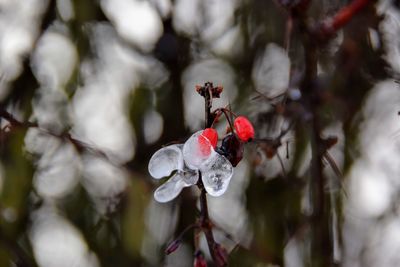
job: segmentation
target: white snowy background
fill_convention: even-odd
[[[75,17],[72,0],[57,0],[57,10],[61,18],[39,36],[39,22],[48,4],[47,0],[0,0],[0,99],[9,94],[9,84],[21,74],[24,57],[30,56],[32,70],[40,85],[32,105],[34,118],[41,127],[60,131],[68,124],[72,125],[72,136],[106,153],[110,161],[88,155],[80,157],[72,145],[42,134],[31,128],[25,136],[25,150],[40,155],[33,180],[35,191],[45,201],[40,209],[31,214],[30,240],[36,262],[42,267],[101,266],[97,255],[91,251],[79,229],[66,219],[58,208],[58,201],[73,191],[79,183],[88,191],[99,214],[105,213],[111,199],[130,186],[129,175],[119,167],[136,154],[136,140],[127,113],[129,95],[143,82],[154,88],[168,79],[170,74],[160,61],[149,54],[164,31],[162,19],[171,16],[174,30],[187,36],[198,36],[208,49],[197,52],[197,59],[184,70],[182,78],[185,124],[193,132],[201,127],[203,104],[196,95],[193,86],[208,80],[224,85],[226,91],[215,105],[224,105],[235,100],[238,95],[234,68],[222,58],[233,58],[241,53],[244,40],[234,18],[237,1],[229,0],[173,0],[100,0],[100,7],[110,22],[94,22],[86,25],[94,55],[93,59],[80,62],[76,46],[69,36],[65,25]],[[398,212],[398,194],[400,187],[400,119],[398,115],[400,96],[399,85],[392,80],[378,82],[370,93],[362,111],[363,122],[360,131],[361,157],[357,159],[346,177],[345,189],[348,197],[344,201],[343,249],[335,252],[336,259],[342,261],[344,266],[396,266],[400,261],[400,220]],[[211,218],[245,245],[252,237],[246,208],[245,195],[251,165],[244,161],[236,170],[227,193],[220,198],[209,198]],[[159,204],[152,199],[146,208],[146,227],[148,232],[142,244],[142,256],[152,265],[160,264],[159,250],[170,240],[179,215],[172,204]],[[252,71],[253,83],[266,94],[277,95],[288,85],[290,60],[278,45],[271,43],[266,45],[264,52],[254,64]],[[400,72],[400,11],[391,7],[391,1],[382,0],[378,5],[379,11],[385,18],[381,25],[385,41],[386,59],[393,69]],[[157,141],[163,130],[163,116],[154,109],[143,115],[146,141],[150,144]],[[285,266],[303,267],[302,246],[298,239],[289,240],[285,250]],[[177,252],[167,257],[166,266],[190,266],[193,252],[185,243]],[[80,83],[72,99],[68,99],[66,84],[78,68]],[[331,151],[340,166],[343,159],[343,152],[340,148],[342,141]],[[13,210],[5,208],[0,215],[10,221],[15,220]],[[229,240],[216,233],[217,238],[230,250]],[[276,161],[269,166],[276,174],[281,168]],[[329,130],[341,135],[340,124]],[[0,194],[4,177],[0,174]],[[371,32],[371,39],[377,33]],[[394,210],[388,217],[388,210]]]

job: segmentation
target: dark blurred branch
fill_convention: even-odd
[[[310,224],[311,236],[311,266],[333,266],[333,240],[331,228],[332,223],[331,218],[332,209],[324,191],[325,185],[325,181],[323,173],[323,159],[326,158],[336,173],[340,173],[336,165],[333,160],[327,152],[328,147],[325,141],[321,137],[322,125],[321,127],[320,111],[322,104],[318,91],[320,90],[317,81],[318,53],[319,45],[330,39],[335,34],[337,30],[343,27],[371,1],[367,0],[355,0],[337,12],[333,17],[326,19],[314,28],[309,25],[307,15],[305,10],[296,17],[299,19],[299,29],[302,34],[302,40],[304,52],[305,69],[303,78],[300,87],[304,97],[304,107],[311,113],[310,127],[308,128],[312,150],[310,186],[310,198],[312,205],[312,215]]]
[[[5,110],[4,109],[0,109],[0,117],[4,119],[9,122],[11,127],[19,127],[26,128],[33,127],[37,127],[39,126],[35,123],[29,122],[21,122],[18,120],[11,114]]]
[[[325,186],[325,180],[323,174],[323,165],[322,160],[325,152],[323,149],[323,143],[320,137],[321,128],[320,121],[317,111],[318,105],[314,104],[311,104],[311,109],[313,113],[313,118],[311,132],[311,145],[312,149],[311,172],[311,198],[313,205],[313,211],[311,224],[313,233],[311,251],[312,259],[315,263],[311,266],[331,266],[332,260],[332,245],[330,233],[330,211],[325,200],[325,194],[324,190]]]
[[[70,143],[80,152],[86,151],[97,155],[109,160],[106,154],[102,151],[98,149],[94,148],[87,144],[77,139],[73,138],[69,132],[55,133],[49,130],[41,128],[37,123],[26,121],[28,122],[20,121],[17,119],[10,113],[4,109],[0,107],[0,118],[4,119],[10,123],[10,132],[15,128],[22,128],[26,129],[31,128],[35,128],[42,132],[46,134]]]
[[[291,38],[293,27],[293,18],[291,14],[289,14],[286,21],[285,34],[284,47],[287,53],[289,54]]]
[[[309,30],[306,14],[304,13],[299,18],[300,31],[302,32],[302,40],[304,52],[305,70],[305,74],[301,83],[300,88],[304,97],[304,107],[313,115],[308,128],[312,152],[312,156],[310,170],[310,197],[312,205],[311,236],[311,266],[331,266],[333,261],[332,258],[333,252],[330,231],[330,211],[325,200],[325,180],[323,174],[323,157],[326,150],[326,146],[320,136],[322,129],[320,122],[319,109],[321,104],[317,90],[319,89],[316,84],[317,77],[318,55],[318,48],[311,32],[307,31]]]
[[[304,13],[308,8],[310,4],[311,0],[274,0],[274,1],[277,5],[282,7],[288,11],[290,12],[299,13]]]
[[[103,159],[115,166],[115,164],[108,154],[98,148],[92,146],[71,136],[72,135],[68,132],[57,133],[47,129],[42,128],[36,123],[27,121],[27,122],[18,120],[10,113],[3,108],[0,107],[0,122],[2,118],[10,123],[6,126],[8,130],[0,129],[0,141],[4,140],[8,134],[12,133],[14,129],[25,129],[34,128],[41,132],[40,133],[48,135],[58,139],[63,142],[67,142],[74,146],[78,153],[83,153],[85,152],[94,155]],[[139,172],[128,164],[121,165],[117,167],[124,168],[128,171],[135,177],[143,181],[150,189],[155,185],[149,181],[148,177]]]
[[[5,248],[9,250],[11,255],[13,255],[16,259],[15,266],[18,267],[32,267],[34,266],[28,256],[24,251],[18,244],[16,241],[9,238],[5,235],[1,229],[0,230],[0,242]]]

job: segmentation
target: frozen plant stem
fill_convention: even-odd
[[[197,185],[201,192],[200,197],[200,226],[205,235],[211,256],[216,266],[220,267],[225,266],[218,263],[216,252],[216,243],[212,232],[212,228],[209,217],[207,200],[206,191],[203,184],[201,177],[201,173],[199,170],[199,179]],[[213,85],[210,83],[206,83],[204,87],[201,88],[202,92],[198,92],[204,97],[205,103],[205,128],[210,128],[213,122],[213,117],[211,113],[213,93]]]
[[[212,229],[209,217],[207,199],[206,194],[207,194],[205,190],[202,186],[201,178],[201,174],[200,172],[200,177],[199,181],[200,181],[198,185],[201,191],[200,200],[200,225],[205,235],[209,249],[210,253],[215,264],[219,263],[218,262],[216,258],[215,249],[215,245],[216,245],[212,231]]]

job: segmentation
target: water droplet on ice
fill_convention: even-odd
[[[193,185],[197,183],[199,177],[198,172],[199,171],[195,170],[185,169],[183,173],[182,171],[182,176],[183,182],[187,184],[188,186]]]
[[[202,164],[201,168],[200,168],[202,176],[202,180],[206,190],[211,196],[219,196],[223,194],[227,189],[231,178],[233,174],[233,167],[231,163],[223,156],[219,154],[214,152],[210,158]]]

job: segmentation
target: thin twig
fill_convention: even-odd
[[[342,181],[343,175],[336,163],[335,161],[328,151],[327,150],[324,154],[324,159],[326,159],[326,160],[331,167],[334,172],[335,173],[339,183],[340,187],[343,192],[345,197],[347,198],[348,197],[347,193],[345,189]]]
[[[236,117],[238,116],[228,109],[224,108],[218,108],[213,112],[215,115],[213,120],[212,121],[211,125],[208,127],[213,127],[216,122],[220,116],[221,113],[218,114],[218,112],[222,112],[226,118],[230,127],[232,132],[233,132],[234,128],[232,121],[230,117],[227,113],[228,112]]]
[[[285,30],[285,34],[284,47],[287,54],[289,54],[291,40],[291,36],[293,27],[293,19],[291,14],[289,13],[288,17],[287,18]]]
[[[276,155],[280,164],[282,169],[282,173],[285,178],[287,177],[287,176],[284,165],[283,161],[281,157],[277,151]]]
[[[10,132],[14,128],[24,128],[22,129],[34,128],[38,129],[40,132],[68,142],[72,144],[79,152],[86,151],[97,155],[109,160],[109,159],[105,152],[91,146],[90,145],[72,137],[69,132],[60,133],[55,133],[47,129],[41,128],[37,123],[33,122],[22,122],[17,119],[10,113],[4,109],[0,109],[0,118],[4,119],[10,123]]]
[[[213,260],[217,267],[223,267],[217,257],[216,250],[217,243],[215,241],[213,234],[208,211],[207,194],[202,181],[201,173],[199,170],[199,179],[197,185],[201,192],[200,197],[200,225],[205,235],[211,256]],[[213,87],[211,83],[206,83],[204,87],[200,88],[197,88],[199,94],[203,96],[205,100],[205,128],[210,128],[214,120],[211,112],[213,93]]]

